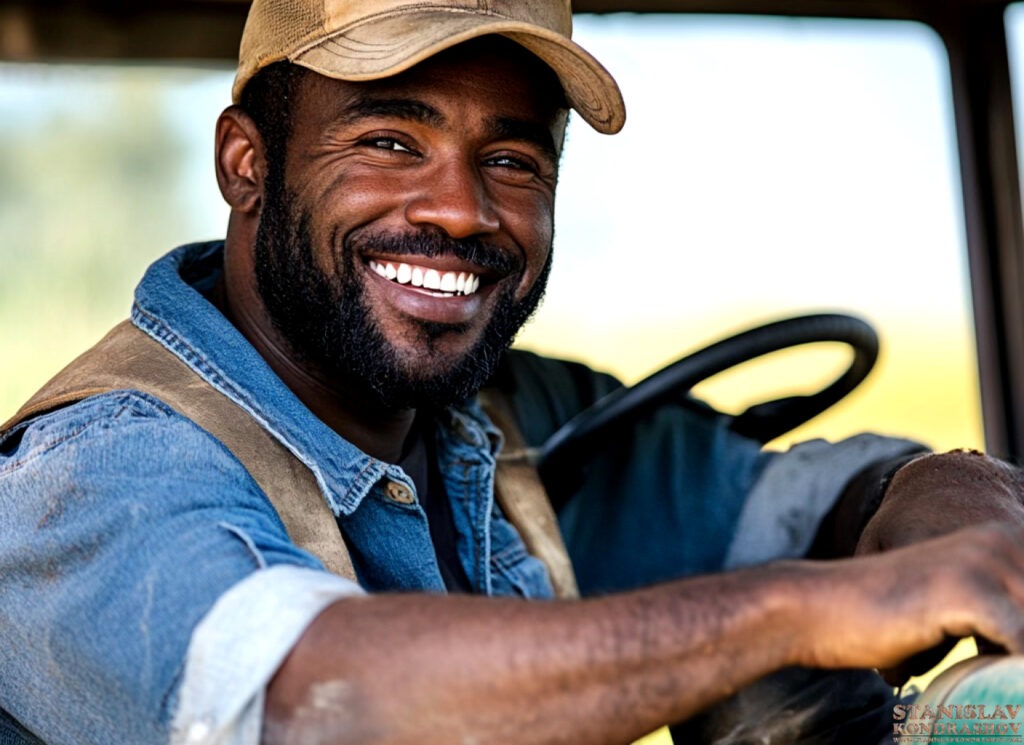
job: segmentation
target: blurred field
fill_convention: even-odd
[[[777,448],[815,436],[833,440],[868,430],[917,438],[938,449],[984,446],[972,336],[966,328],[947,325],[929,325],[925,319],[891,319],[878,329],[883,345],[878,365],[862,386],[837,406],[771,445]],[[728,335],[775,318],[768,310],[759,315],[726,318],[700,325],[673,320],[654,326],[589,329],[583,324],[529,327],[519,343],[536,351],[587,361],[631,384],[685,354]],[[848,366],[850,355],[845,345],[820,343],[773,354],[718,376],[697,388],[696,393],[722,410],[736,414],[752,404],[782,395],[813,392],[835,379]]]

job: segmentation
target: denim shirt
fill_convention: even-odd
[[[260,740],[264,687],[311,620],[328,605],[352,594],[388,591],[445,592],[424,514],[418,503],[391,499],[388,484],[402,484],[415,496],[413,482],[399,467],[371,458],[340,437],[305,408],[240,334],[203,296],[220,273],[222,245],[213,243],[182,246],[151,266],[137,290],[131,320],[241,407],[310,468],[345,534],[360,584],[327,573],[317,559],[292,543],[271,504],[242,466],[220,442],[163,403],[137,391],[113,391],[22,423],[0,439],[0,745],[102,743],[255,745]],[[688,406],[665,408],[598,457],[578,491],[558,517],[583,593],[613,591],[692,574],[802,555],[849,477],[872,463],[920,448],[909,441],[865,435],[834,444],[816,440],[776,454],[731,433],[723,417]],[[549,599],[552,593],[544,566],[529,554],[493,499],[494,466],[501,437],[474,402],[445,411],[437,423],[437,450],[456,529],[458,558],[477,593]],[[512,356],[513,404],[528,443],[538,445],[574,414],[621,383],[580,366],[518,352]]]
[[[0,443],[0,707],[48,744],[123,743],[257,741],[263,686],[314,615],[329,603],[350,593],[389,591],[445,592],[424,512],[416,500],[396,502],[387,485],[402,484],[415,496],[413,481],[398,467],[372,458],[335,433],[303,406],[238,332],[200,293],[211,286],[221,266],[221,244],[197,244],[179,248],[150,267],[136,292],[132,321],[249,413],[310,468],[346,536],[361,587],[326,573],[318,560],[291,543],[273,507],[239,463],[218,441],[159,401],[139,392],[115,390],[18,425]],[[472,401],[438,417],[437,453],[457,532],[457,551],[470,584],[479,594],[547,598],[553,595],[544,565],[531,556],[492,498],[495,458],[502,437]]]

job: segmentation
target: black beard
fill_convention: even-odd
[[[436,231],[405,235],[361,234],[357,241],[346,240],[335,259],[336,273],[328,274],[315,263],[310,212],[298,209],[295,198],[277,178],[268,178],[263,210],[256,238],[255,253],[258,290],[272,322],[299,359],[334,380],[348,386],[354,395],[369,395],[378,406],[392,410],[412,408],[444,408],[473,396],[491,378],[503,353],[540,303],[546,286],[551,262],[550,256],[533,286],[521,301],[514,300],[515,281],[508,281],[495,299],[493,314],[479,340],[469,351],[437,369],[438,343],[445,335],[465,332],[462,325],[427,322],[419,323],[420,352],[406,360],[383,334],[369,309],[360,277],[360,251],[372,247],[392,255],[455,256],[499,272],[501,276],[524,271],[521,259],[503,250],[477,239],[452,239]]]

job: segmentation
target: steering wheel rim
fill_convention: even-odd
[[[755,327],[723,339],[679,359],[630,387],[621,388],[607,395],[566,423],[549,438],[541,449],[537,464],[540,476],[554,498],[575,476],[587,460],[587,451],[614,429],[631,423],[664,401],[684,394],[700,382],[744,362],[787,348],[822,342],[840,342],[852,347],[854,355],[849,367],[829,385],[814,394],[788,397],[755,405],[733,418],[730,427],[739,433],[765,443],[818,415],[854,390],[869,375],[877,360],[879,348],[878,335],[867,322],[854,316],[835,313],[818,313],[787,318]]]

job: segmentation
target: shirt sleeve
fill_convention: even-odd
[[[259,745],[261,730],[265,687],[299,637],[316,615],[339,598],[363,592],[353,582],[324,572],[288,565],[278,565],[254,573],[234,586],[219,599],[193,632],[172,727],[171,745]]]
[[[823,519],[835,504],[852,478],[871,465],[924,450],[921,444],[908,440],[869,434],[863,434],[834,443],[823,440],[813,440],[797,445],[785,452],[775,454],[752,486],[740,514],[724,563],[724,568],[731,569],[763,563],[775,559],[802,557],[807,553]]]
[[[16,427],[0,443],[0,682],[0,706],[48,745],[96,742],[153,743],[170,741],[172,729],[194,737],[204,722],[223,738],[209,742],[257,742],[263,686],[308,622],[331,600],[359,590],[353,583],[328,575],[316,558],[293,545],[272,506],[237,460],[217,440],[161,403],[140,393],[120,391],[98,396]],[[220,644],[235,634],[233,645]]]

